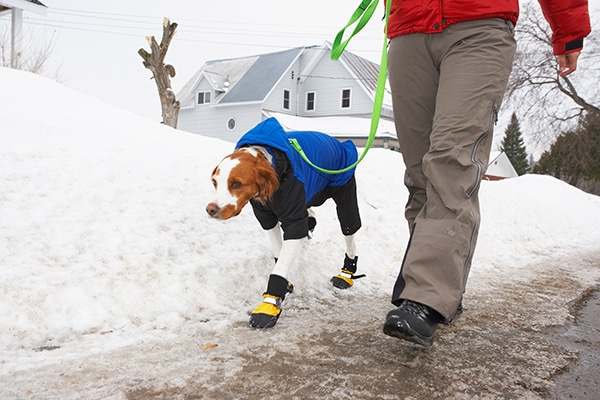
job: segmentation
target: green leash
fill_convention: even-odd
[[[340,174],[348,171],[354,168],[363,160],[371,146],[375,137],[380,118],[384,94],[387,75],[387,29],[392,0],[387,0],[385,14],[384,39],[378,81],[374,101],[370,129],[370,133],[364,150],[356,162],[346,168],[338,170],[330,170],[319,167],[310,161],[296,139],[289,139],[292,146],[308,164],[319,171],[329,174]],[[333,43],[330,58],[333,60],[338,60],[349,42],[367,23],[376,9],[379,0],[363,0],[351,17],[348,23],[338,32]],[[343,35],[346,29],[357,21],[358,22],[350,37],[342,42]]]

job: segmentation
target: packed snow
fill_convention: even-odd
[[[0,382],[7,385],[6,376],[41,365],[50,365],[90,355],[114,352],[133,343],[162,341],[196,329],[227,329],[247,322],[248,314],[260,301],[273,263],[269,243],[249,207],[231,221],[209,219],[204,209],[214,193],[209,176],[216,163],[234,147],[231,143],[178,131],[101,102],[36,75],[0,68],[0,293]],[[518,178],[483,183],[480,192],[483,223],[471,274],[481,278],[501,270],[514,279],[527,276],[523,266],[598,251],[600,240],[600,200],[550,176],[526,175]],[[401,155],[390,150],[372,149],[357,169],[358,194],[363,226],[358,235],[359,272],[368,275],[352,288],[353,296],[370,297],[390,294],[409,234],[402,212],[407,193],[402,183],[403,168]],[[344,257],[344,245],[331,200],[317,209],[318,228],[288,278],[296,287],[290,307],[301,305],[318,311],[337,295],[328,280],[338,272]],[[581,281],[598,281],[599,271],[583,270],[578,272]],[[278,325],[287,323],[285,309]],[[476,279],[470,283],[475,286],[486,280]]]

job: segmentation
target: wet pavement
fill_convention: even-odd
[[[595,287],[584,294],[581,299],[574,306],[575,321],[572,325],[555,330],[550,333],[549,337],[565,348],[576,353],[577,358],[567,367],[563,373],[559,374],[552,380],[552,384],[549,388],[549,397],[558,400],[570,399],[585,400],[595,400],[600,398],[600,287]]]

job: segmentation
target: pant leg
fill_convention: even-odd
[[[452,25],[441,33],[428,35],[428,52],[440,71],[428,148],[421,160],[422,172],[425,178],[425,203],[414,219],[411,238],[393,293],[392,302],[398,305],[403,298],[424,303],[448,318],[453,315],[464,291],[477,238],[480,219],[478,196],[479,184],[488,164],[494,125],[510,72],[516,46],[511,25],[500,19],[488,19]],[[415,46],[422,47],[422,39],[408,35],[402,38],[407,50],[419,51]],[[411,120],[414,116],[406,113],[396,124]]]
[[[432,58],[429,49],[430,35],[422,34],[415,34],[408,37],[396,37],[391,40],[388,57],[388,74],[392,95],[394,116],[400,151],[402,153],[405,165],[404,183],[409,192],[409,197],[405,207],[405,217],[411,230],[416,217],[425,204],[427,179],[423,170],[422,161],[430,146],[430,137],[432,129],[439,76],[438,67]]]

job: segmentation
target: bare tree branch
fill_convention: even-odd
[[[47,75],[46,71],[48,63],[52,55],[54,48],[53,40],[51,36],[41,35],[35,35],[31,31],[24,39],[23,48],[15,68],[21,70],[34,73],[40,75]],[[11,59],[11,39],[9,30],[0,25],[0,66],[11,67],[13,63]],[[50,78],[58,81],[58,72],[54,72]]]
[[[171,87],[171,78],[175,76],[175,68],[171,65],[165,65],[164,62],[169,46],[176,31],[178,24],[170,22],[166,17],[163,22],[163,33],[160,45],[157,42],[153,35],[146,38],[150,47],[151,52],[149,53],[142,48],[138,50],[138,54],[142,57],[144,67],[151,71],[155,80],[159,94],[161,104],[163,123],[174,128],[177,127],[178,116],[180,107],[180,103],[177,99]]]
[[[565,94],[573,99],[582,109],[587,110],[592,110],[596,112],[600,113],[600,108],[594,105],[589,103],[578,95],[577,91],[571,80],[567,77],[562,77],[562,80],[567,84],[567,89],[562,85],[560,80],[558,80],[558,86],[559,90]]]
[[[507,88],[504,107],[517,112],[523,124],[527,129],[528,136],[539,146],[548,146],[560,133],[573,128],[580,117],[589,112],[599,112],[600,98],[600,87],[597,83],[600,78],[599,63],[593,60],[598,58],[600,47],[597,33],[593,32],[585,41],[585,47],[579,59],[577,71],[566,79],[558,76],[556,57],[552,54],[551,29],[543,17],[538,4],[523,3],[520,18],[516,28],[516,35],[518,46],[512,73]]]

